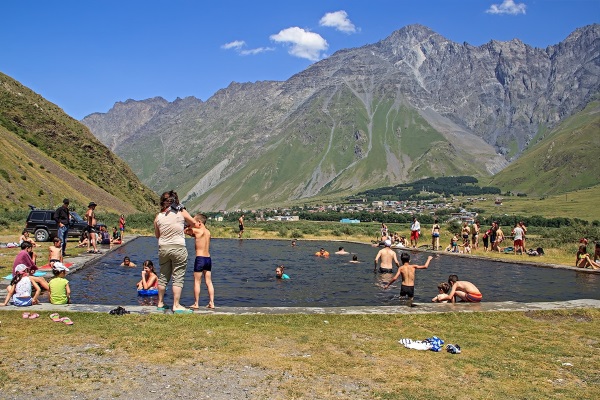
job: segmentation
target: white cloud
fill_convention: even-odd
[[[259,48],[244,50],[239,51],[239,54],[242,55],[254,55],[269,51],[271,51],[275,50],[274,48],[270,47],[259,47]]]
[[[486,13],[495,14],[509,14],[513,15],[524,14],[526,13],[526,5],[523,3],[516,4],[514,0],[505,0],[500,4],[492,4],[488,10],[486,10]]]
[[[323,16],[319,22],[319,26],[332,27],[342,32],[347,33],[355,33],[356,29],[355,25],[350,21],[346,12],[342,10],[334,12],[327,13]]]
[[[291,27],[280,31],[278,34],[271,35],[270,39],[276,42],[283,43],[288,43],[290,47],[289,54],[302,58],[308,59],[315,62],[321,58],[321,52],[325,51],[328,47],[327,41],[317,33],[311,32],[298,27]]]
[[[238,50],[246,44],[245,41],[236,40],[225,44],[220,47],[223,49],[234,49]]]

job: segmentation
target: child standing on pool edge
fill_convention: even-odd
[[[209,296],[209,302],[206,308],[214,309],[214,289],[211,278],[212,270],[212,263],[209,251],[210,241],[211,236],[210,232],[206,227],[207,216],[199,213],[193,217],[198,223],[198,227],[189,227],[185,229],[185,233],[195,238],[195,250],[196,254],[194,266],[194,304],[189,308],[194,309],[199,309],[200,286],[203,277],[205,281]]]

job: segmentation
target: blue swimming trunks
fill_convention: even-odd
[[[194,272],[211,271],[212,267],[212,264],[211,257],[197,256],[196,255],[194,267]]]

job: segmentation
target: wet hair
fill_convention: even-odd
[[[58,237],[54,237],[53,242],[53,243],[60,242],[61,242],[61,239]]]
[[[128,261],[130,262],[131,261],[130,258],[131,257],[125,256],[123,260],[123,262]]]
[[[206,224],[207,219],[208,219],[206,215],[201,213],[197,213],[194,217],[194,219],[202,223],[202,224]]]
[[[445,293],[448,293],[450,291],[450,287],[449,283],[445,282],[441,282],[443,283],[438,284],[437,288],[439,289],[437,290],[441,290]]]
[[[587,253],[587,249],[585,244],[581,244],[579,247],[578,252],[579,254],[583,254]]]
[[[339,247],[338,251],[340,251],[344,249],[343,247]]]
[[[32,248],[32,246],[31,242],[27,241],[23,241],[25,242],[22,242],[20,246],[21,250],[24,250],[28,248]]]
[[[401,261],[404,265],[404,263],[408,263],[410,260],[410,255],[406,252],[402,252],[400,256]]]
[[[357,261],[358,259],[357,255],[353,255],[352,259],[353,261]]]
[[[153,262],[151,260],[147,260],[143,262],[143,267],[148,267],[151,271],[151,272],[155,273]]]
[[[448,282],[451,285],[458,281],[458,276],[455,274],[451,274],[453,275],[449,275]]]

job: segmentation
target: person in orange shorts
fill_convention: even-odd
[[[451,298],[452,303],[455,303],[455,298],[458,296],[462,301],[467,302],[472,302],[476,303],[482,301],[482,295],[478,288],[472,283],[467,281],[459,281],[457,275],[449,275],[448,282],[451,287],[450,293],[448,293],[448,297]]]

